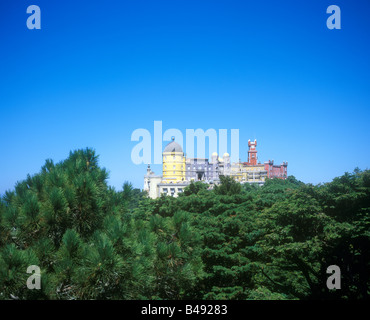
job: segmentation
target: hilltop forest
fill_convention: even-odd
[[[306,184],[291,176],[284,180],[270,179],[261,187],[246,184],[242,185],[227,177],[222,177],[220,185],[211,190],[201,182],[191,183],[178,198],[164,196],[153,200],[126,181],[119,192],[107,184],[108,172],[99,166],[98,157],[93,149],[72,151],[67,159],[58,163],[48,160],[38,173],[19,182],[1,197],[0,208],[0,299],[166,299],[216,299],[249,300],[370,299],[370,170],[356,170],[336,178],[332,182],[318,185]],[[341,269],[341,290],[327,289],[328,276],[327,267],[335,264]],[[41,268],[41,289],[28,290],[26,282],[30,275],[26,272],[30,264]]]

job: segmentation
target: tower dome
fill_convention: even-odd
[[[182,154],[183,150],[182,147],[176,142],[174,141],[174,137],[172,137],[172,141],[165,147],[164,152],[181,152]]]

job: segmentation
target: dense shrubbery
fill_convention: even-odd
[[[268,299],[368,299],[370,276],[370,171],[357,171],[335,179],[330,183],[317,186],[302,183],[291,177],[284,181],[275,179],[267,181],[263,187],[241,185],[226,177],[222,177],[222,185],[209,191],[203,183],[191,184],[179,198],[163,197],[152,201],[126,181],[121,192],[107,186],[107,172],[99,167],[94,151],[87,149],[72,152],[67,160],[57,164],[47,160],[40,173],[18,183],[13,191],[6,192],[0,203],[0,299]],[[326,286],[326,268],[334,263],[342,270],[342,290],[329,291]],[[41,267],[42,281],[41,290],[29,290],[26,286],[28,265],[37,265]]]

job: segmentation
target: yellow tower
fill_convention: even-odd
[[[172,141],[166,146],[163,152],[163,183],[168,183],[172,182],[173,183],[180,182],[185,180],[185,159],[184,154],[182,148],[178,143],[174,141],[174,137],[172,137]]]

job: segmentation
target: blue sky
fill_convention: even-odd
[[[240,129],[240,158],[247,160],[247,139],[257,139],[259,160],[289,161],[288,173],[305,182],[315,183],[326,182],[356,167],[369,168],[370,72],[370,2],[366,0],[344,1],[251,1],[219,0],[113,1],[7,0],[1,5],[0,36],[0,134],[1,138],[0,167],[0,194],[14,187],[16,182],[38,172],[48,157],[57,162],[66,158],[71,150],[92,146],[100,156],[100,164],[110,172],[109,184],[119,189],[126,179],[142,189],[146,165],[134,165],[131,160],[131,151],[137,142],[131,142],[131,133],[138,128],[145,128],[152,132],[155,119],[163,122],[163,131],[170,128],[185,129]],[[328,30],[326,8],[333,3],[341,8],[341,30]],[[41,30],[27,30],[27,7],[33,4],[39,5],[41,10]],[[161,165],[153,165],[154,171],[161,174]]]

